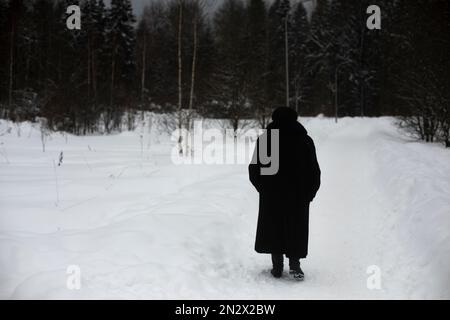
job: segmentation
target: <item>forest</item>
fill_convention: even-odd
[[[243,119],[256,119],[263,128],[267,123],[274,106],[287,105],[296,109],[301,116],[397,116],[400,125],[417,137],[429,142],[441,140],[449,147],[450,127],[450,3],[444,0],[375,0],[371,1],[321,0],[312,1],[313,10],[307,10],[306,1],[223,0],[213,11],[208,0],[186,0],[150,1],[139,16],[134,15],[131,0],[111,0],[109,4],[101,0],[0,0],[0,117],[16,121],[44,119],[50,130],[62,130],[81,135],[100,131],[108,133],[121,129],[124,122],[132,125],[132,118],[143,111],[178,114],[178,127],[189,127],[195,116],[228,119],[232,128],[237,129]],[[66,27],[67,7],[75,4],[81,7],[82,26],[80,30],[70,30]],[[381,7],[381,30],[367,29],[367,9],[371,4]]]

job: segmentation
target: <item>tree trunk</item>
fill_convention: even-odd
[[[199,9],[197,5],[197,1],[193,4],[195,5],[194,9],[193,22],[193,51],[191,73],[191,83],[189,101],[189,107],[187,123],[187,130],[190,131],[192,125],[191,120],[193,108],[194,98],[195,81],[196,69],[197,56],[198,38],[198,11]],[[189,146],[186,145],[186,148],[189,149]]]
[[[91,55],[92,57],[91,50],[91,38],[89,34],[88,39],[88,46],[87,51],[88,56],[87,65],[87,79],[88,93],[87,91],[88,96],[88,100],[90,103],[91,91],[91,76],[92,78],[91,71]]]
[[[361,117],[364,117],[365,115],[365,91],[364,82],[362,81],[361,80],[360,95],[361,113]]]
[[[143,48],[142,57],[142,61],[141,80],[141,100],[142,104],[144,102],[145,88],[145,80],[146,60],[146,56],[147,42],[146,38],[147,34],[145,29],[144,31]]]
[[[8,99],[9,109],[12,110],[12,101],[13,81],[13,76],[14,56],[14,48],[15,28],[15,20],[14,17],[11,23],[10,42],[10,53],[9,74],[9,80]]]
[[[286,107],[290,107],[289,98],[290,95],[289,90],[289,53],[288,34],[288,13],[286,13],[285,22],[285,67],[286,87]]]
[[[116,51],[115,44],[114,44],[112,56],[111,67],[111,71],[110,94],[110,106],[112,109],[113,101],[114,86],[115,76],[115,53]]]
[[[195,82],[196,62],[197,58],[198,36],[198,7],[194,8],[195,11],[193,19],[193,55],[192,60],[191,81],[190,96],[189,101],[189,111],[192,111],[193,107],[194,94]]]
[[[183,140],[181,131],[182,129],[182,40],[182,30],[183,8],[183,0],[178,0],[179,9],[178,26],[178,84],[178,121],[179,137],[178,139],[179,153],[183,155],[182,140]]]
[[[361,17],[360,20],[361,24],[360,29],[361,34],[360,37],[360,64],[361,70],[364,70],[364,64],[365,36],[366,28],[365,21],[364,17]],[[360,82],[360,107],[361,117],[364,117],[365,113],[365,92],[364,94],[365,87],[364,89],[366,79],[363,77],[361,77]],[[364,5],[360,2],[361,10],[363,10]],[[365,11],[361,11],[359,12],[363,12]]]
[[[114,36],[113,42],[113,46],[111,64],[111,69],[110,90],[110,94],[109,109],[106,116],[107,127],[106,129],[109,134],[110,130],[110,126],[109,128],[110,123],[113,118],[113,111],[114,93],[115,73],[115,68],[116,62],[115,64],[116,54],[116,40]]]
[[[92,81],[93,93],[94,101],[96,104],[97,100],[97,79],[96,60],[96,54],[93,54],[91,59],[92,69]]]

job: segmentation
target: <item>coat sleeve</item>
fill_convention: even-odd
[[[321,182],[321,172],[319,164],[317,160],[317,158],[315,146],[313,141],[310,137],[309,140],[309,144],[308,142],[309,148],[309,160],[311,176],[310,184],[310,201],[311,201],[315,198],[316,194],[319,189]]]
[[[249,177],[250,181],[259,193],[260,191],[260,165],[258,159],[258,151],[259,139],[258,139],[255,145],[253,156],[248,168],[249,172]]]

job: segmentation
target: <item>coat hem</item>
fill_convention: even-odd
[[[260,250],[255,249],[256,252],[260,254],[274,254],[274,253],[278,254],[282,254],[288,256],[286,257],[293,256],[297,257],[301,259],[302,259],[306,258],[308,254],[299,254],[301,255],[296,254],[292,254],[286,251],[278,252],[278,251]]]

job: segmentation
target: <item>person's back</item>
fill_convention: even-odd
[[[249,178],[260,194],[260,205],[255,250],[260,253],[271,253],[273,264],[272,274],[276,277],[281,277],[283,266],[283,254],[290,258],[290,268],[296,279],[303,280],[303,273],[300,268],[299,259],[306,257],[308,245],[309,204],[314,197],[320,185],[320,169],[317,162],[314,144],[304,127],[297,120],[297,114],[293,109],[282,107],[275,110],[272,117],[273,121],[267,128],[266,139],[259,139],[256,151],[258,162],[249,164]],[[278,149],[269,142],[267,146],[271,157],[278,156],[278,170],[272,174],[261,174],[261,170],[264,166],[260,161],[258,152],[261,147],[261,141],[271,141],[272,134],[278,137]]]

